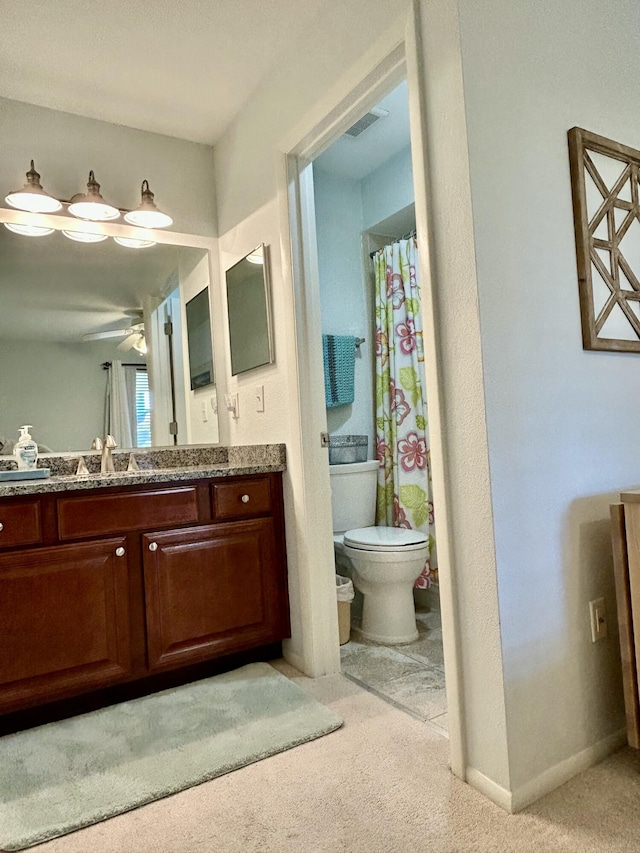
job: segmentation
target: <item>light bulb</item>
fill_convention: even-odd
[[[114,241],[120,245],[129,248],[139,249],[149,247],[156,245],[156,241],[121,237],[113,237]]]
[[[108,235],[101,234],[84,231],[71,231],[63,230],[62,233],[68,238],[77,242],[92,243],[100,242],[106,240]]]
[[[44,236],[53,233],[54,229],[45,227],[26,224],[4,223],[5,227],[12,232],[25,236]]]

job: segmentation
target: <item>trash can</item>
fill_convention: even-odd
[[[350,638],[351,616],[351,603],[354,598],[354,588],[351,580],[342,576],[336,575],[337,602],[339,635],[339,644],[343,645],[349,642]]]

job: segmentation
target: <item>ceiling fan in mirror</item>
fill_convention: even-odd
[[[145,334],[144,322],[140,321],[120,329],[97,332],[83,335],[83,341],[87,342],[119,338],[125,338],[118,344],[117,349],[123,352],[127,352],[133,349],[143,355],[147,353],[147,346]]]

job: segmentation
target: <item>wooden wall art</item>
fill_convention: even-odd
[[[568,132],[583,345],[584,349],[626,352],[640,352],[640,197],[639,189],[640,151],[576,127]]]

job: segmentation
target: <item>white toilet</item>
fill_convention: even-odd
[[[400,528],[374,527],[378,461],[330,465],[334,540],[337,562],[347,560],[351,567],[353,584],[363,595],[362,633],[365,638],[377,643],[393,645],[412,642],[418,637],[413,596],[413,585],[421,573],[428,555],[428,538],[423,532]]]

